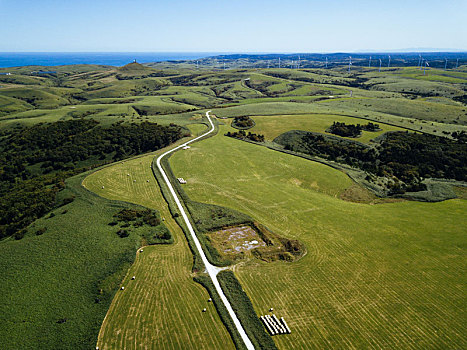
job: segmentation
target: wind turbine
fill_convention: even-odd
[[[458,68],[459,58],[457,58],[456,63],[456,70]]]
[[[422,58],[420,53],[419,56],[419,61],[418,65],[421,69],[421,64]]]
[[[328,59],[326,56],[326,59],[325,68],[328,68]],[[457,67],[456,66],[456,68],[457,68]]]
[[[388,69],[390,66],[391,56],[389,55],[387,56],[389,57],[388,64]]]
[[[381,72],[381,69],[382,61],[380,57],[379,61],[380,65],[379,66],[379,72]]]
[[[224,66],[224,70],[226,70],[226,65],[224,61],[223,66]]]
[[[300,56],[299,54],[298,59],[297,69],[300,69]]]
[[[279,69],[281,67],[280,58],[279,56]]]
[[[369,67],[368,65],[369,69],[371,66],[371,57],[372,59],[371,55],[369,58]]]
[[[196,63],[196,67],[198,70],[199,66],[199,62],[197,59]]]
[[[423,63],[424,59],[422,58],[421,57],[420,70],[422,70]]]
[[[349,61],[348,72],[350,72],[351,64],[352,66],[351,56],[349,56]]]
[[[427,60],[425,60],[425,65],[424,66],[423,73],[425,76],[425,70],[428,65],[429,67],[429,64]]]
[[[444,70],[448,69],[447,68],[447,65],[448,61],[446,57],[445,59],[445,65]]]

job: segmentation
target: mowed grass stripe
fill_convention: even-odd
[[[224,126],[216,137],[197,143],[193,149],[175,154],[170,161],[176,176],[183,176],[188,182],[184,189],[193,200],[226,206],[245,212],[281,235],[300,239],[307,247],[307,255],[296,263],[267,263],[252,261],[235,269],[237,275],[259,315],[274,307],[276,314],[285,317],[292,331],[292,335],[273,337],[276,344],[283,349],[346,348],[400,348],[415,349],[438,348],[465,348],[467,344],[467,324],[464,311],[467,304],[465,289],[467,285],[465,256],[467,217],[467,200],[453,200],[437,203],[402,202],[373,205],[347,202],[337,199],[340,192],[352,184],[345,174],[322,165],[222,136],[231,128]]]
[[[107,198],[123,200],[159,210],[165,219],[165,223],[174,235],[175,244],[145,247],[143,253],[138,253],[136,260],[122,284],[126,290],[117,292],[102,326],[98,342],[99,349],[213,349],[217,348],[234,349],[233,344],[213,305],[207,302],[209,295],[203,287],[193,281],[191,276],[192,256],[182,231],[170,215],[166,203],[152,174],[150,165],[155,154],[117,163],[88,176],[83,183],[85,187]],[[205,306],[209,312],[201,313]],[[136,279],[130,280],[134,274]]]

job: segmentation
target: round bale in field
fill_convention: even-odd
[[[135,280],[135,276],[131,276],[133,277],[130,279]]]
[[[140,249],[140,253],[144,252],[143,251],[143,249]]]
[[[121,290],[124,290],[124,287],[122,285]]]
[[[205,307],[202,311],[202,312],[206,312],[207,310]]]

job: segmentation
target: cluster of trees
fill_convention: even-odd
[[[80,172],[113,160],[119,160],[134,155],[160,149],[185,136],[184,130],[175,125],[163,126],[153,123],[128,124],[120,122],[107,127],[102,126],[95,120],[72,120],[47,124],[39,124],[28,128],[22,127],[4,131],[0,138],[0,238],[12,235],[20,239],[24,234],[24,228],[38,218],[46,214],[56,205],[55,196],[64,186],[64,179]]]
[[[373,147],[352,141],[344,140],[337,140],[327,136],[310,133],[305,133],[294,142],[289,142],[284,145],[286,149],[300,152],[347,164],[377,175],[391,177],[399,181],[400,185],[393,189],[395,193],[402,193],[406,191],[417,191],[424,190],[425,186],[420,182],[425,178],[443,178],[467,181],[467,144],[459,141],[453,141],[446,138],[425,134],[419,134],[404,132],[387,133],[385,138],[375,147]]]
[[[149,209],[138,210],[134,209],[123,209],[118,213],[114,215],[117,221],[109,224],[112,225],[116,224],[119,222],[123,222],[127,223],[132,222],[134,226],[138,226],[144,224],[152,226],[158,226],[161,222],[156,212]]]
[[[244,130],[241,130],[237,132],[230,132],[230,131],[225,134],[225,136],[231,137],[243,140],[248,140],[256,142],[265,142],[264,135],[260,134],[251,133],[251,132],[246,133]]]
[[[231,125],[233,127],[239,129],[248,129],[254,126],[255,124],[255,122],[248,116],[242,116],[238,117],[235,117]]]
[[[379,125],[370,122],[365,125],[356,124],[358,125],[351,124],[347,124],[339,122],[333,122],[332,126],[326,131],[336,135],[344,137],[357,137],[361,135],[362,130],[374,132],[380,130]]]
[[[457,131],[453,132],[452,132],[451,136],[458,141],[462,143],[467,143],[467,133],[465,131],[455,132]]]

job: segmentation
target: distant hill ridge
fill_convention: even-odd
[[[153,71],[153,69],[146,67],[139,63],[135,62],[133,62],[118,68],[118,71],[125,72],[134,72],[149,71]]]

